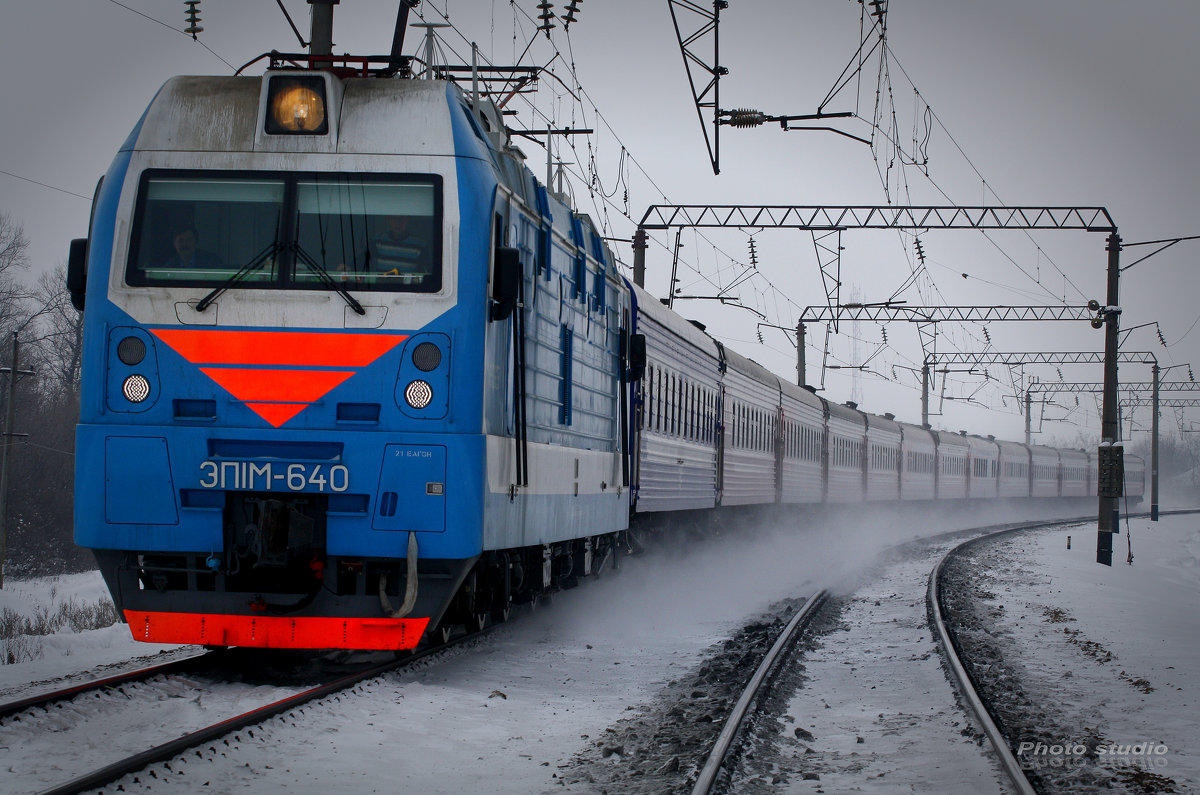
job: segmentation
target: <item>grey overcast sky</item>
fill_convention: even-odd
[[[456,26],[443,32],[448,59],[464,59],[472,39],[493,63],[510,63],[534,40],[524,63],[550,63],[559,81],[543,78],[537,95],[514,99],[513,127],[544,126],[527,100],[560,126],[594,126],[598,134],[555,153],[569,164],[575,201],[613,236],[626,239],[647,206],[655,203],[836,204],[978,204],[1107,206],[1127,243],[1199,234],[1200,58],[1195,0],[1006,0],[1002,3],[955,0],[891,0],[888,11],[888,61],[874,57],[826,109],[855,111],[860,118],[833,124],[864,138],[876,113],[907,153],[927,158],[924,168],[903,165],[877,131],[874,147],[826,132],[784,132],[776,125],[722,132],[722,174],[712,176],[666,1],[583,0],[567,36],[559,23],[550,42],[534,32],[537,0],[426,0],[417,9],[427,20]],[[224,74],[267,50],[295,51],[299,45],[274,0],[202,0],[200,44],[183,35],[185,5],[177,0],[41,0],[8,4],[0,31],[3,113],[0,149],[0,209],[26,230],[34,273],[62,265],[71,238],[84,236],[94,184],[161,83],[173,74]],[[812,113],[853,58],[860,34],[860,5],[854,0],[731,0],[721,23],[721,105],[779,115]],[[937,301],[957,305],[1081,303],[1104,296],[1104,238],[1087,233],[929,233],[920,234],[926,273],[895,297],[915,305]],[[843,325],[830,339],[828,364],[867,365],[868,370],[821,370],[824,328],[809,328],[808,379],[836,401],[854,398],[869,410],[919,421],[919,345],[911,324],[890,324],[860,323]],[[1200,240],[1180,244],[1127,271],[1122,280],[1123,328],[1157,321],[1169,347],[1162,346],[1153,327],[1132,331],[1124,347],[1155,352],[1164,365],[1200,361]],[[807,233],[754,230],[759,273],[729,292],[775,325],[793,327],[802,307],[825,302],[812,239]],[[933,426],[1019,438],[1024,429],[1008,373],[989,367],[990,385],[977,375],[955,373],[935,397]],[[848,232],[842,238],[843,301],[891,299],[918,264],[911,234]],[[937,351],[980,350],[991,340],[995,350],[1101,350],[1102,335],[1083,324],[997,324],[942,328]],[[712,334],[791,380],[796,351],[787,336],[749,311],[708,301],[680,301],[677,310],[706,322]],[[735,281],[749,262],[749,230],[683,234],[680,293],[711,295]],[[335,13],[335,52],[382,53],[390,46],[395,0],[342,0]],[[1034,415],[1039,440],[1069,442],[1098,433],[1094,399],[1063,396]],[[674,237],[658,233],[649,254],[648,289],[666,296]],[[536,175],[544,175],[545,154],[538,144],[521,142]],[[283,0],[306,36],[309,8],[303,0]],[[1067,381],[1100,380],[1100,367],[1062,369]],[[1149,380],[1148,368],[1126,365],[1122,381]],[[1122,254],[1126,265],[1151,249],[1131,247]],[[1055,381],[1054,367],[1028,370],[1028,374]],[[628,244],[615,243],[620,258],[632,261]],[[412,53],[420,36],[413,31],[405,51]],[[1165,411],[1165,428],[1177,426],[1173,412]],[[1149,424],[1144,408],[1134,426]],[[1188,378],[1182,367],[1167,379]]]

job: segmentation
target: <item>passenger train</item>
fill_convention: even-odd
[[[781,380],[625,280],[592,221],[535,179],[508,135],[501,109],[449,79],[405,79],[367,59],[277,55],[261,77],[173,77],[156,94],[96,188],[88,237],[72,242],[67,285],[84,319],[83,384],[77,447],[75,537],[93,551],[117,606],[138,641],[281,648],[409,649],[427,636],[504,618],[511,604],[572,584],[615,560],[634,533],[724,512],[825,503],[1080,498],[1097,493],[1095,455],[926,429],[837,404]],[[1127,456],[1128,493],[1140,495],[1142,461]]]

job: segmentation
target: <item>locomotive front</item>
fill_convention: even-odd
[[[260,77],[178,77],[164,84],[98,187],[87,246],[74,245],[70,273],[78,305],[86,298],[81,418],[77,434],[76,543],[94,550],[103,575],[135,638],[142,641],[293,648],[411,648],[442,614],[481,551],[486,458],[482,398],[490,373],[483,363],[491,297],[493,165],[484,138],[474,129],[457,87],[438,81],[351,78],[328,71],[273,68]]]

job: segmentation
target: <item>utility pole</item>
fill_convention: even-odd
[[[796,329],[797,349],[797,385],[804,388],[806,384],[806,378],[805,369],[806,365],[805,358],[805,346],[806,328],[804,322],[799,322]]]
[[[17,376],[21,374],[34,374],[31,370],[22,371],[18,369],[19,348],[18,335],[15,330],[12,334],[12,351],[11,366],[7,368],[0,368],[0,372],[9,372],[6,417],[4,428],[4,443],[0,451],[0,589],[3,588],[4,577],[3,573],[7,552],[7,534],[8,490],[10,455],[13,437],[21,434],[14,434],[13,429],[15,414],[15,388]]]
[[[1025,402],[1024,406],[1025,412],[1025,443],[1027,446],[1031,444],[1032,439],[1031,416],[1031,392],[1027,389],[1025,393]]]
[[[1123,447],[1119,446],[1118,405],[1119,290],[1121,238],[1114,229],[1107,239],[1108,264],[1107,279],[1107,310],[1104,317],[1105,328],[1104,385],[1102,407],[1101,443],[1098,452],[1101,470],[1109,469],[1110,473],[1120,473]],[[1098,500],[1097,563],[1112,566],[1112,534],[1119,526],[1118,484],[1110,480],[1110,488],[1101,487]]]
[[[1159,518],[1159,493],[1158,484],[1159,462],[1159,408],[1160,386],[1160,367],[1156,362],[1153,368],[1152,413],[1152,442],[1151,465],[1151,521],[1157,522]]]

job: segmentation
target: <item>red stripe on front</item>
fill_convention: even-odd
[[[395,650],[410,649],[417,646],[429,622],[429,617],[399,619],[371,618],[251,616],[219,614],[173,613],[125,610],[124,614],[135,640],[146,642],[270,648],[315,649],[366,649]]]
[[[267,365],[326,367],[361,367],[370,364],[405,340],[409,335],[312,332],[246,331],[174,328],[170,329],[151,329],[152,333],[189,361],[196,364]]]
[[[274,427],[278,428],[305,409],[310,404],[280,403],[263,403],[249,402],[244,404],[264,419]]]
[[[353,375],[353,372],[333,371],[250,369],[199,368],[204,373],[238,399],[244,401],[310,403],[319,399]]]

